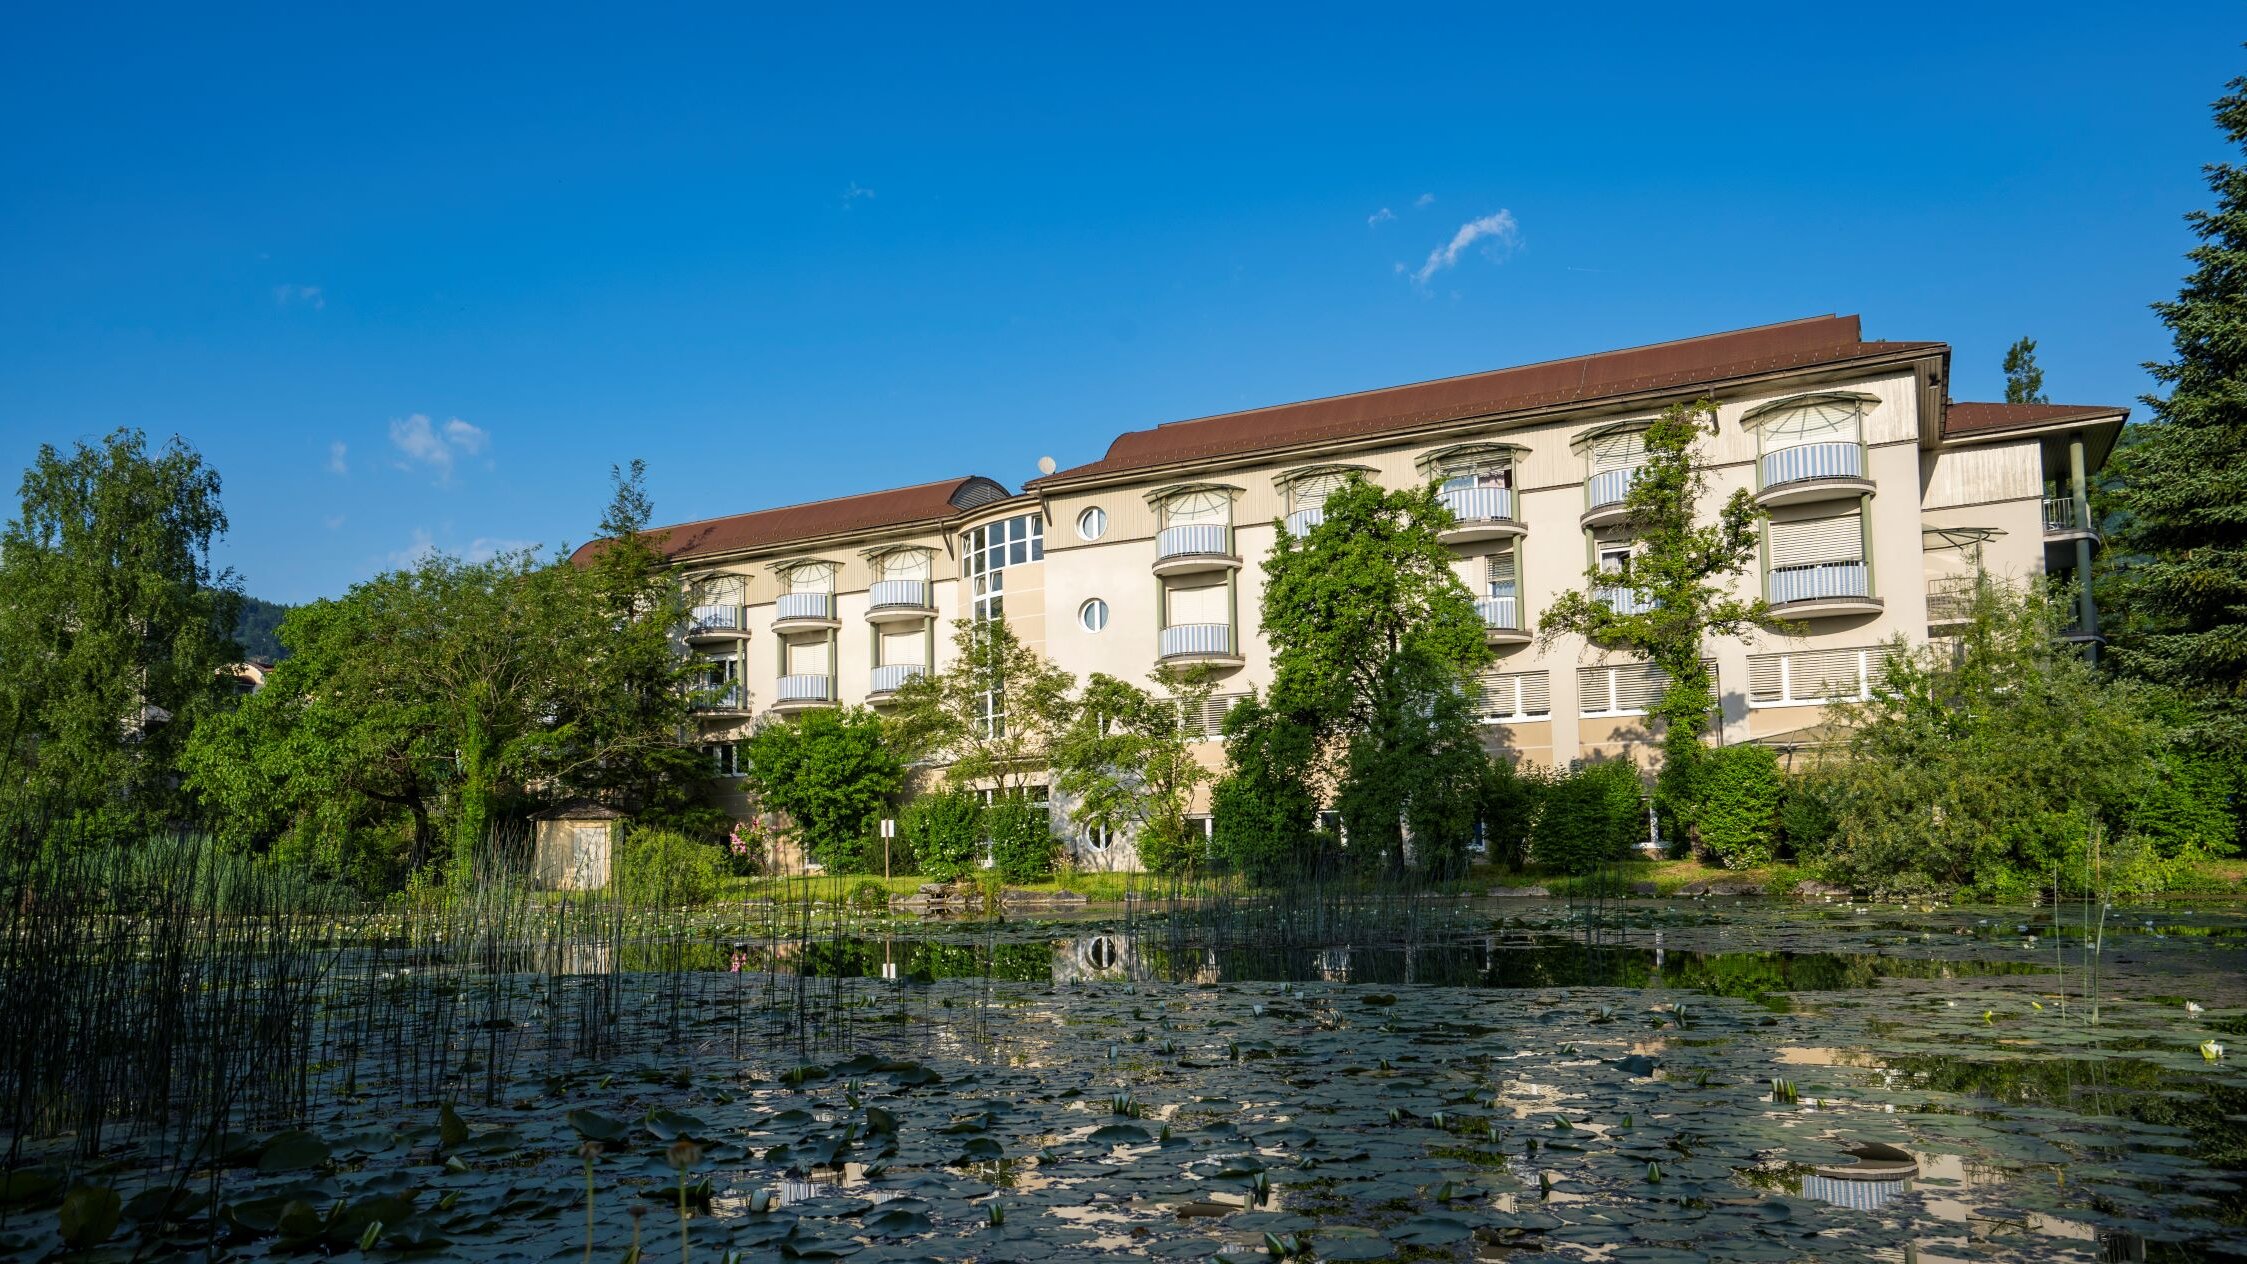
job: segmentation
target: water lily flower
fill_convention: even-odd
[[[2220,1043],[2213,1040],[2202,1042],[2200,1051],[2207,1062],[2214,1062],[2221,1060],[2224,1053],[2224,1046]]]
[[[2196,1017],[2200,1015],[2204,1012],[2204,1007],[2196,1002],[2188,1001],[2184,1003],[2188,1015]]]

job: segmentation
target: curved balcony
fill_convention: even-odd
[[[1646,613],[1655,609],[1656,603],[1641,590],[1617,586],[1594,588],[1594,599],[1607,606],[1618,615],[1629,615]]]
[[[1475,604],[1484,624],[1489,641],[1498,644],[1524,644],[1531,639],[1530,634],[1522,627],[1519,598],[1510,594],[1478,599]]]
[[[1325,517],[1323,507],[1298,510],[1288,515],[1285,520],[1285,529],[1290,536],[1300,539],[1306,536],[1319,525],[1323,523]]]
[[[837,627],[834,594],[823,592],[792,592],[780,595],[775,604],[774,626],[776,630],[815,627]]]
[[[1182,624],[1161,629],[1159,639],[1159,657],[1165,661],[1189,660],[1217,665],[1238,665],[1243,661],[1234,646],[1231,627],[1226,623]]]
[[[1862,560],[1845,560],[1774,567],[1769,574],[1767,595],[1774,615],[1796,619],[1872,614],[1881,611],[1883,602],[1870,594],[1870,572]]]
[[[1241,562],[1232,552],[1232,528],[1227,524],[1186,524],[1165,528],[1157,536],[1157,558],[1152,572],[1157,575],[1183,574],[1239,568]]]
[[[926,667],[921,664],[890,664],[872,667],[869,684],[869,698],[873,701],[887,700],[912,681],[926,675]]]
[[[910,579],[877,580],[870,586],[867,619],[874,623],[913,621],[929,617],[933,612],[930,583],[924,580]]]
[[[738,683],[724,686],[699,689],[690,703],[691,709],[698,712],[717,713],[736,713],[746,709],[746,693]]]
[[[1785,448],[1763,454],[1760,462],[1761,484],[1756,500],[1767,507],[1841,497],[1855,498],[1873,491],[1874,485],[1866,476],[1864,448],[1855,442],[1825,441]]]
[[[684,632],[685,638],[690,641],[745,637],[748,633],[745,608],[738,603],[728,604],[698,605],[692,608]]]
[[[1522,535],[1525,529],[1516,518],[1513,489],[1494,487],[1450,489],[1441,493],[1441,499],[1454,515],[1456,523],[1440,532],[1440,539],[1447,544],[1461,544],[1490,539]]]
[[[825,674],[800,673],[780,676],[776,681],[774,709],[778,711],[801,710],[834,704],[835,695],[833,678]]]
[[[1640,466],[1631,466],[1617,469],[1604,470],[1594,474],[1587,480],[1587,508],[1580,520],[1582,526],[1591,527],[1621,521],[1626,515],[1625,499],[1639,472]]]

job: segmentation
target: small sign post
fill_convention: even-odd
[[[880,835],[884,843],[884,873],[885,881],[890,878],[890,840],[895,836],[896,822],[894,818],[883,818],[880,823]]]

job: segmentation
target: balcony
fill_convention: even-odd
[[[1625,499],[1640,470],[1639,465],[1607,470],[1593,474],[1587,482],[1587,508],[1579,521],[1586,528],[1621,521],[1626,515]]]
[[[1975,579],[1970,576],[1949,576],[1930,580],[1927,589],[1927,604],[1928,622],[1931,627],[1950,627],[1970,622],[1975,601]]]
[[[1853,498],[1873,492],[1873,484],[1866,476],[1864,448],[1855,442],[1827,441],[1799,445],[1765,453],[1760,462],[1761,487],[1757,494],[1758,504],[1768,507],[1842,497]]]
[[[775,630],[837,626],[834,595],[826,592],[792,592],[783,594],[777,599],[774,620]]]
[[[1159,656],[1163,661],[1188,660],[1216,665],[1238,665],[1243,661],[1235,650],[1231,626],[1221,623],[1175,625],[1161,629],[1159,640]]]
[[[1776,615],[1793,619],[1875,614],[1883,607],[1881,601],[1870,594],[1870,570],[1861,559],[1775,567],[1768,576],[1768,599]]]
[[[684,632],[685,638],[689,641],[741,637],[747,635],[746,611],[742,604],[699,605],[692,608]]]
[[[926,667],[921,664],[891,664],[872,667],[869,685],[869,698],[878,701],[888,699],[912,681],[926,675]]]
[[[699,712],[726,713],[740,712],[745,709],[745,691],[737,683],[720,686],[699,686],[690,704],[691,709]]]
[[[1285,520],[1285,529],[1290,536],[1299,539],[1306,537],[1310,532],[1323,522],[1325,517],[1323,508],[1306,508],[1290,513]]]
[[[825,674],[800,673],[780,676],[776,681],[774,709],[780,711],[801,710],[834,704],[835,696],[833,677]]]
[[[1500,644],[1519,644],[1528,642],[1532,637],[1522,626],[1519,598],[1515,595],[1507,594],[1478,599],[1475,603],[1490,642]]]
[[[2071,540],[2085,538],[2097,541],[2100,537],[2095,523],[2090,522],[2086,516],[2079,513],[2076,500],[2071,496],[2045,496],[2042,506],[2043,533],[2047,541]]]
[[[1595,587],[1593,591],[1594,599],[1619,615],[1630,615],[1647,613],[1655,609],[1656,603],[1641,590],[1617,586]]]
[[[1440,537],[1445,544],[1464,544],[1488,539],[1517,536],[1523,533],[1524,527],[1516,520],[1514,492],[1508,488],[1490,487],[1451,489],[1441,493],[1442,502],[1453,512],[1456,522],[1441,532]]]
[[[1235,569],[1241,565],[1239,559],[1232,553],[1232,528],[1227,524],[1186,524],[1165,528],[1157,536],[1157,559],[1152,572],[1158,576]]]
[[[933,612],[930,583],[924,580],[912,579],[877,580],[870,586],[867,619],[874,623],[915,621],[929,617]]]

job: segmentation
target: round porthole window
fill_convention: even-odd
[[[1098,507],[1090,507],[1081,512],[1077,519],[1077,532],[1082,540],[1093,541],[1100,539],[1105,533],[1107,525],[1107,517],[1104,510]]]
[[[1109,609],[1106,602],[1098,598],[1088,600],[1080,607],[1079,616],[1081,625],[1089,632],[1100,632],[1106,627],[1109,617]]]

